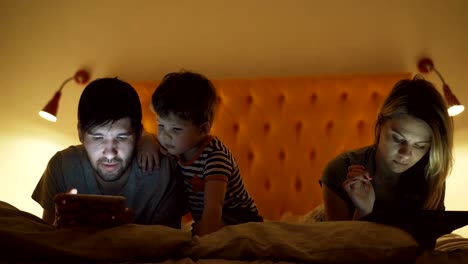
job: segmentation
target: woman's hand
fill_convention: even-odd
[[[160,167],[160,157],[161,153],[160,151],[161,147],[155,135],[145,132],[144,131],[138,143],[137,150],[137,158],[138,164],[145,173],[154,169]]]
[[[348,167],[348,171],[347,178],[343,184],[343,189],[347,192],[353,203],[356,208],[356,217],[360,218],[372,212],[375,200],[375,193],[371,182],[372,178],[363,165],[352,165]]]

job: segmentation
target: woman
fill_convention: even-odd
[[[326,216],[327,220],[353,220],[361,218],[374,211],[433,209],[444,209],[445,181],[450,172],[452,165],[453,125],[447,111],[447,106],[442,96],[431,83],[418,76],[411,80],[401,80],[393,88],[380,110],[375,127],[375,141],[373,145],[352,151],[344,153],[329,162],[323,173],[321,180]]]

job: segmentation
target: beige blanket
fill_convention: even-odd
[[[177,255],[179,251],[190,247],[192,243],[191,233],[162,226],[147,226],[131,224],[106,229],[86,228],[55,229],[35,216],[17,209],[5,203],[0,203],[0,247],[3,253],[3,257],[16,260],[22,259],[35,261],[48,260],[58,261],[63,259],[76,261],[87,260],[112,262],[157,260],[164,259]]]
[[[149,226],[130,224],[106,229],[86,228],[54,229],[35,216],[19,210],[5,203],[0,203],[0,247],[2,251],[2,259],[19,262],[36,262],[43,261],[59,263],[82,262],[129,263],[204,263],[208,264],[215,263],[352,263],[414,263],[422,253],[416,242],[408,233],[393,227],[367,222],[323,222],[306,224],[277,222],[251,223],[226,227],[212,234],[202,237],[191,237],[190,231],[178,230],[156,225]],[[468,250],[462,254],[468,260]]]

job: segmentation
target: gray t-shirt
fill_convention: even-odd
[[[382,195],[376,191],[376,200],[374,206],[374,210],[402,209],[409,210],[421,209],[427,196],[427,186],[424,175],[424,170],[423,165],[426,161],[422,160],[416,164],[409,170],[402,174],[394,192],[386,195]],[[350,208],[355,208],[352,202],[342,185],[346,179],[349,165],[363,165],[373,178],[376,170],[375,159],[376,150],[374,145],[343,153],[339,155],[328,163],[324,170],[319,184],[323,183],[331,190],[347,203]],[[444,209],[443,198],[441,203],[437,209]],[[375,181],[372,181],[375,190]]]
[[[134,215],[134,223],[141,224],[161,224],[176,227],[180,227],[181,217],[185,208],[182,183],[176,175],[178,173],[176,161],[165,156],[161,160],[161,168],[145,174],[138,165],[135,158],[130,166],[131,173],[129,178],[119,195],[126,197],[126,206],[133,209]],[[51,158],[46,169],[32,194],[32,198],[36,201],[46,210],[53,212],[56,208],[53,200],[56,194],[66,192],[72,188],[76,188],[80,194],[102,194],[97,184],[95,177],[95,172],[90,163],[83,145],[76,145],[58,152]]]

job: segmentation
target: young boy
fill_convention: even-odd
[[[240,173],[239,168],[233,156],[226,146],[216,137],[209,134],[213,123],[216,98],[216,92],[212,83],[204,76],[193,72],[183,71],[167,74],[152,95],[152,106],[157,115],[158,129],[158,139],[162,147],[170,154],[177,156],[184,178],[184,185],[194,223],[193,228],[193,234],[201,236],[214,232],[223,226],[255,221],[259,222],[263,221],[253,200],[245,188]]]

